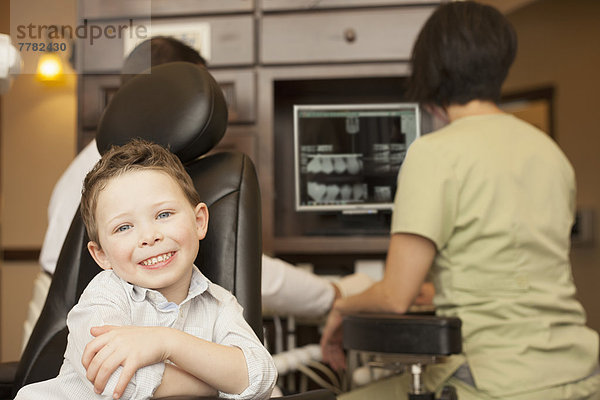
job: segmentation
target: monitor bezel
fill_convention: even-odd
[[[393,209],[393,197],[391,202],[377,203],[336,204],[328,205],[302,205],[300,198],[300,162],[299,125],[299,112],[310,110],[402,110],[410,109],[415,111],[415,119],[416,133],[413,142],[421,136],[421,112],[419,104],[414,102],[395,102],[393,103],[373,103],[351,104],[298,104],[293,106],[294,161],[294,188],[295,210],[298,212],[340,212],[346,214],[365,214],[376,213],[380,211],[389,211]],[[407,144],[407,152],[409,147],[412,142]]]

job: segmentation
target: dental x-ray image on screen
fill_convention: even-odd
[[[390,103],[392,104],[294,105],[294,124],[296,211],[312,211],[373,212],[392,208],[397,176],[409,146],[420,134],[420,117],[419,106],[415,103]]]

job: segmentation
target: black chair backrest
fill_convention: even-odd
[[[245,154],[230,152],[203,156],[223,137],[227,123],[227,110],[221,89],[205,68],[188,63],[179,62],[160,65],[153,68],[150,74],[142,74],[130,80],[116,93],[102,116],[97,135],[98,150],[103,153],[112,145],[119,145],[137,137],[152,141],[169,148],[181,159],[192,178],[201,198],[208,206],[210,215],[209,228],[206,237],[201,243],[196,265],[212,281],[231,291],[244,308],[244,317],[262,340],[261,299],[260,295],[261,269],[261,231],[260,192],[253,164]],[[63,360],[67,336],[66,317],[89,282],[100,270],[87,251],[88,238],[79,212],[76,213],[63,246],[45,305],[20,361],[13,390],[15,394],[23,385],[51,378],[57,375]]]

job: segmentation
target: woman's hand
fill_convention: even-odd
[[[340,311],[336,309],[335,302],[328,316],[327,320],[320,343],[323,357],[323,361],[328,363],[337,371],[344,370],[346,367],[346,360],[342,345],[343,334],[342,333],[342,315]]]
[[[433,305],[433,299],[435,294],[435,290],[434,285],[430,282],[424,282],[422,285],[419,293],[415,299],[414,302],[415,305]]]
[[[435,244],[427,238],[417,235],[396,233],[391,236],[384,278],[364,291],[356,295],[336,300],[333,305],[327,320],[320,343],[324,361],[329,363],[336,370],[343,370],[346,366],[346,360],[342,345],[342,315],[367,312],[384,313],[404,313],[420,294],[416,303],[421,304],[430,304],[434,292],[432,284],[422,285],[435,256],[436,252]]]

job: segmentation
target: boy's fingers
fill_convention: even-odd
[[[101,350],[107,345],[107,341],[102,338],[95,338],[86,345],[82,357],[82,363],[86,369],[88,368],[90,363],[97,353]]]
[[[117,399],[121,397],[126,388],[136,371],[136,368],[130,366],[131,364],[123,367],[117,384],[114,389],[113,398]]]
[[[86,369],[86,375],[87,379],[94,383],[97,378],[98,372],[102,365],[108,357],[112,354],[113,351],[108,344],[97,351],[93,356]]]
[[[104,391],[107,383],[111,376],[123,362],[124,357],[121,355],[114,352],[104,360],[101,365],[95,378],[93,382],[96,393],[100,393]]]
[[[111,331],[112,330],[118,327],[110,325],[105,325],[103,326],[96,326],[91,328],[90,331],[91,334],[96,337]]]
[[[85,347],[83,352],[81,361],[84,367],[87,369],[89,368],[89,365],[96,354],[102,347],[94,340],[91,340]]]

